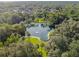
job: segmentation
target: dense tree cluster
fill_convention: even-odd
[[[39,56],[40,58],[41,54],[37,51],[37,48],[30,43],[26,42],[28,43],[24,42],[21,41],[21,42],[9,44],[9,46],[0,47],[0,56],[3,57],[34,57]]]
[[[48,42],[50,47],[49,46],[49,50],[48,55],[51,56],[76,56],[74,57],[79,56],[78,51],[78,47],[79,49],[78,45],[79,41],[78,43],[79,39],[79,21],[76,21],[72,19],[68,20],[66,22],[66,20],[61,24],[57,26],[59,27],[55,28],[56,29],[52,32],[50,32],[49,37],[50,37]]]
[[[4,6],[1,13],[0,11],[0,56],[3,57],[10,57],[8,56],[13,57],[42,57],[46,56],[55,57],[78,57],[79,55],[79,8],[79,4],[73,4],[73,2],[68,4],[68,1],[66,5],[63,1],[63,3],[61,3],[61,5],[57,3],[57,5],[53,5],[55,4],[53,2],[49,2],[44,4],[44,2],[36,2],[32,3],[34,2],[27,3],[27,6],[23,1],[23,4],[19,2],[16,3],[12,2],[15,4],[9,4],[11,5],[7,4],[7,6],[4,2],[5,8]],[[36,37],[32,37],[30,33],[27,31],[27,27],[33,26],[34,24],[35,23],[45,23],[47,27],[48,26],[52,29],[48,34],[49,37],[47,41],[43,41]],[[29,5],[30,4],[32,5]],[[4,9],[6,10],[3,10]]]
[[[22,36],[26,35],[25,34],[25,29],[24,25],[20,24],[8,25],[10,24],[3,23],[5,24],[0,24],[0,40],[2,41],[7,40],[5,39],[13,33],[16,33],[21,35]]]

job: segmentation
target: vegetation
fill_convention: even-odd
[[[49,57],[47,56],[54,57],[79,57],[79,2],[57,2],[59,3],[55,2],[11,2],[3,3],[5,2],[0,2],[0,56],[3,57]],[[30,32],[27,31],[27,27],[35,26],[33,25],[36,23],[45,23],[51,30],[48,34],[48,40],[46,41],[43,40],[38,37],[32,36]],[[42,25],[43,27],[43,24]]]
[[[37,18],[36,17],[35,22],[40,23],[44,23],[44,21],[45,23],[44,18]]]
[[[44,46],[46,46],[44,45],[48,43],[42,41],[37,37],[27,37],[27,39],[26,37],[24,41],[27,42],[31,43],[35,46],[37,47],[38,52],[40,52],[43,57],[47,56],[47,51],[46,51]]]
[[[79,33],[78,30],[79,30],[78,26],[79,26],[78,22],[79,23],[78,21],[72,20],[72,19],[65,21],[56,28],[52,33],[49,34],[49,36],[50,38],[49,38],[50,39],[48,43],[50,44],[50,50],[48,54],[49,54],[49,56],[75,56],[75,57],[79,55],[77,54],[78,50],[75,50],[78,49],[77,43],[78,44],[78,40],[79,40],[78,36],[79,37],[78,34]],[[56,51],[56,53],[51,52],[51,51]],[[59,51],[56,51],[58,49]],[[75,47],[74,45],[76,45]],[[73,48],[71,48],[73,46]],[[73,49],[76,48],[76,49]],[[75,43],[76,42],[76,44]],[[77,42],[76,41],[77,41]],[[76,53],[76,54],[75,54]]]

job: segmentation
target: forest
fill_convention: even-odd
[[[27,1],[23,2],[23,1],[14,2],[8,1],[10,2],[0,2],[0,57],[79,57],[79,2],[71,1],[72,2],[66,1],[34,1]]]

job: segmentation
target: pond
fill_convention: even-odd
[[[48,26],[45,24],[39,23],[35,23],[34,26],[27,27],[27,31],[32,35],[30,36],[34,36],[38,37],[43,40],[48,40],[48,33],[50,30],[49,26]]]

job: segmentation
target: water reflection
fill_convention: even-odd
[[[31,26],[27,28],[27,30],[30,34],[31,33],[32,36],[36,36],[41,38],[43,40],[47,40],[48,38],[48,33],[50,30],[49,26],[48,26],[45,24],[36,23],[36,24],[33,25],[35,26]]]

